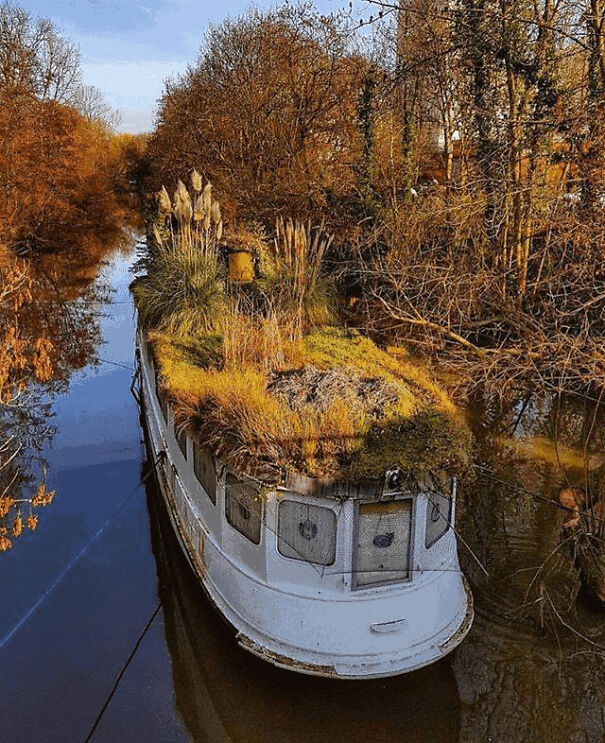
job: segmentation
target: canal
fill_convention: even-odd
[[[458,529],[474,555],[460,543],[460,556],[475,593],[477,616],[469,637],[450,657],[421,671],[394,678],[365,682],[339,682],[302,676],[274,668],[239,649],[229,628],[208,604],[177,546],[145,458],[137,406],[130,392],[133,369],[134,317],[128,288],[136,255],[134,245],[109,255],[79,310],[90,352],[72,367],[65,384],[48,389],[52,428],[35,460],[56,495],[52,504],[41,510],[38,529],[15,539],[12,549],[0,555],[0,673],[1,695],[0,740],[4,743],[100,743],[172,741],[318,742],[339,740],[383,742],[512,741],[597,742],[605,737],[605,614],[581,590],[561,533],[562,514],[551,502],[564,479],[577,476],[587,460],[580,447],[595,410],[576,404],[555,419],[565,421],[567,444],[553,446],[553,412],[532,404],[495,409],[480,401],[473,412],[479,466],[462,493]]]

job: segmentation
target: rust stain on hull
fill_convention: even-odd
[[[333,666],[316,664],[298,661],[286,656],[267,649],[259,645],[242,633],[238,633],[237,637],[239,644],[245,649],[264,660],[269,662],[276,666],[297,671],[308,674],[334,678],[339,677]]]

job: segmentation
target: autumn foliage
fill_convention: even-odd
[[[14,3],[1,3],[0,8],[0,551],[6,551],[26,530],[36,530],[39,521],[34,509],[51,503],[54,493],[32,479],[29,467],[32,451],[36,451],[49,428],[39,391],[66,379],[70,371],[83,365],[88,358],[99,329],[82,304],[69,305],[94,280],[102,253],[115,242],[127,209],[132,171],[140,143],[139,139],[115,136],[105,116],[107,109],[96,90],[81,84],[79,51],[58,33],[51,21],[34,18]]]
[[[209,30],[199,60],[182,77],[168,85],[160,104],[157,127],[150,140],[148,155],[150,175],[145,184],[151,192],[164,184],[171,191],[179,178],[185,178],[194,165],[223,193],[222,205],[227,216],[236,213],[254,218],[273,217],[281,208],[300,214],[328,209],[332,201],[350,199],[356,194],[355,163],[360,159],[363,147],[357,120],[358,99],[368,61],[346,49],[345,32],[337,21],[321,17],[309,9],[286,6],[275,12],[254,11]]]

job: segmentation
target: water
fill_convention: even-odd
[[[0,740],[4,743],[80,743],[86,739],[159,600],[161,608],[126,669],[94,733],[93,742],[168,741],[322,742],[335,740],[445,743],[449,741],[602,741],[605,736],[605,670],[599,645],[605,646],[604,613],[582,594],[574,601],[578,578],[559,535],[563,516],[551,503],[531,497],[530,493],[553,499],[564,478],[580,478],[584,458],[578,448],[590,426],[590,409],[575,405],[555,419],[565,432],[568,448],[552,452],[553,416],[530,404],[514,429],[519,407],[496,410],[479,403],[474,417],[478,458],[491,473],[465,485],[459,510],[459,528],[489,576],[461,545],[461,557],[475,594],[477,614],[472,631],[461,647],[444,661],[406,676],[366,682],[334,682],[276,669],[238,648],[230,629],[207,602],[181,554],[151,478],[139,485],[146,470],[137,407],[129,391],[132,373],[134,325],[128,288],[133,252],[112,256],[102,275],[113,291],[104,299],[88,299],[87,310],[103,310],[98,332],[90,335],[101,363],[71,363],[68,388],[58,392],[53,401],[55,434],[46,444],[49,484],[58,491],[53,504],[41,510],[38,530],[18,538],[10,551],[0,555]]]

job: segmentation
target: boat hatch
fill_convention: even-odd
[[[336,542],[336,514],[329,508],[293,500],[284,500],[279,503],[278,518],[278,550],[282,556],[293,559],[320,565],[331,565],[335,562]]]
[[[357,532],[354,559],[354,587],[360,588],[382,584],[399,582],[410,578],[410,556],[413,503],[411,497],[388,502],[368,503],[359,503],[357,521]]]

